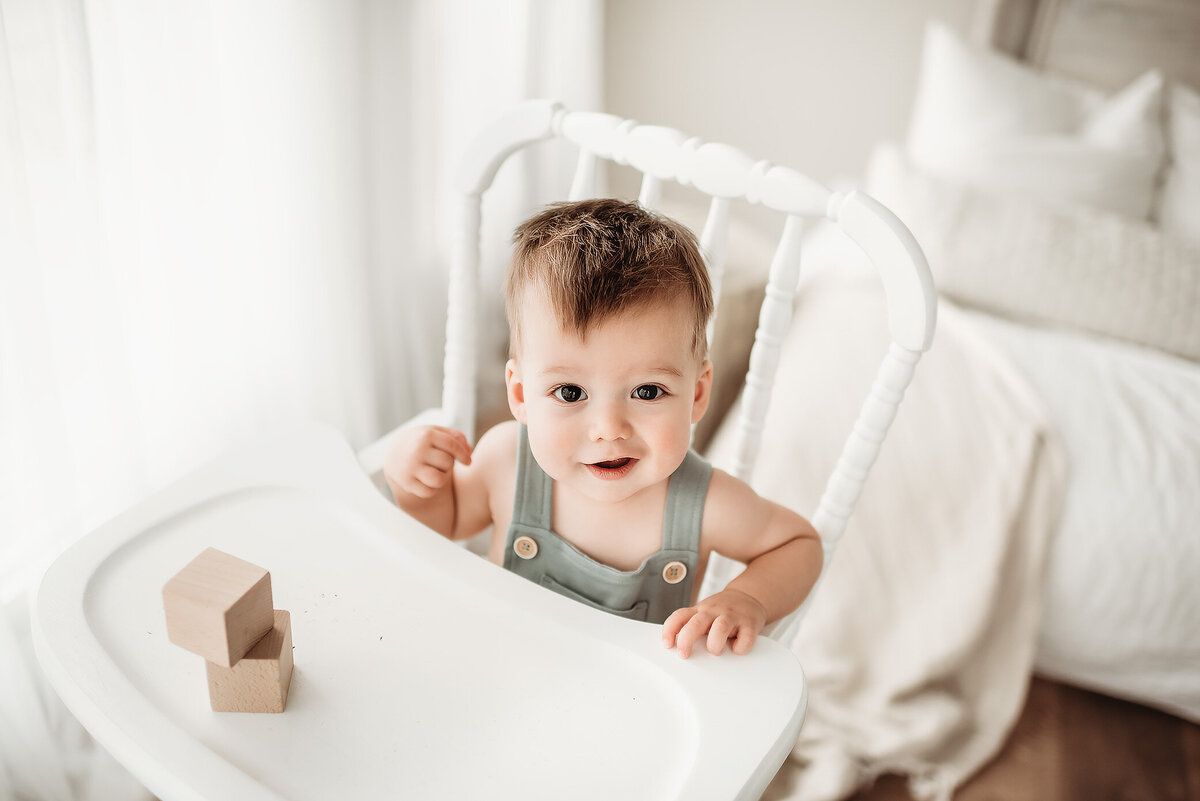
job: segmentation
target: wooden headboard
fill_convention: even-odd
[[[1006,52],[1034,66],[1108,89],[1118,89],[1153,66],[1170,78],[1200,90],[1200,0],[978,0],[970,32],[974,42]]]

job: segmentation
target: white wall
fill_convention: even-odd
[[[643,122],[671,126],[707,141],[721,141],[736,145],[754,156],[801,170],[822,181],[859,174],[872,144],[882,137],[902,136],[915,86],[923,26],[928,17],[938,17],[959,30],[966,30],[973,0],[752,0],[734,3],[721,0],[608,0],[606,8],[606,111]],[[613,189],[626,190],[618,180]]]

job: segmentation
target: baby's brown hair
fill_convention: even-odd
[[[683,298],[692,312],[692,349],[703,359],[707,350],[706,326],[713,311],[712,287],[695,235],[686,226],[634,204],[612,198],[552,204],[517,227],[514,234],[514,250],[505,282],[506,306],[514,352],[520,335],[516,309],[524,291],[531,287],[542,288],[560,324],[582,337],[593,323],[651,301]]]

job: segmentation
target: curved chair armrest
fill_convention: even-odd
[[[923,352],[931,346],[936,323],[937,299],[932,277],[924,252],[910,231],[892,211],[870,196],[857,190],[844,195],[838,194],[831,197],[827,215],[865,252],[879,274],[887,302],[890,330],[893,341],[910,351]]]

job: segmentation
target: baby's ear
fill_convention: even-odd
[[[508,402],[510,410],[517,421],[523,424],[527,423],[525,409],[524,386],[520,377],[519,368],[515,360],[511,359],[506,362],[505,375]]]
[[[706,359],[702,364],[700,374],[695,385],[691,422],[694,424],[700,421],[707,409],[711,398],[711,392],[713,377],[712,362]]]

